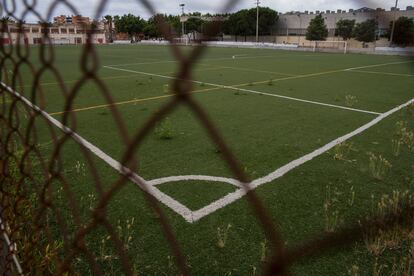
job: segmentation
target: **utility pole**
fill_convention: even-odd
[[[394,18],[393,22],[392,27],[390,38],[390,46],[394,45],[393,44],[395,28],[397,18],[397,14],[398,2],[400,0],[396,0],[394,11]]]
[[[302,32],[302,18],[300,13],[296,15],[299,17],[300,24],[299,24],[298,39],[298,47],[300,47],[301,38]]]
[[[260,0],[256,0],[256,3],[255,3],[257,7],[257,13],[256,28],[256,43],[260,42],[259,41],[259,10]]]
[[[182,20],[181,24],[182,22],[182,37],[184,37],[185,27],[185,25],[184,18],[183,18],[185,14],[185,9],[184,11],[185,7],[185,4],[180,4],[180,6],[182,10],[182,17],[181,22]]]

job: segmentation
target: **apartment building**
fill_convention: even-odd
[[[78,16],[68,17],[64,16],[54,17],[54,23],[47,26],[39,24],[24,24],[21,26],[14,22],[9,22],[6,27],[4,25],[0,35],[0,44],[14,44],[18,43],[31,45],[36,44],[41,44],[45,38],[45,34],[47,34],[53,44],[85,44],[89,38],[87,33],[91,32],[91,20]],[[105,32],[105,22],[93,22],[97,27],[93,32],[90,38],[93,44],[103,44],[107,43]]]

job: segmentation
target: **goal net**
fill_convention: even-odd
[[[177,44],[188,45],[190,41],[189,42],[189,37],[185,36],[184,37],[174,38],[174,43]]]
[[[314,52],[323,51],[329,51],[342,52],[345,54],[347,53],[348,43],[347,41],[313,41],[313,50]]]

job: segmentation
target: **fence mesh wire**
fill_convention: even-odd
[[[105,273],[97,260],[97,252],[86,243],[86,236],[99,228],[110,238],[124,273],[132,276],[135,272],[127,248],[108,217],[107,208],[109,203],[138,169],[139,160],[134,154],[157,123],[182,104],[188,106],[219,149],[234,175],[242,183],[249,183],[249,178],[218,130],[203,108],[192,97],[192,70],[206,48],[200,43],[214,36],[218,30],[218,23],[211,23],[205,30],[204,37],[195,43],[190,54],[184,54],[178,45],[170,43],[172,53],[180,65],[172,85],[175,94],[158,112],[153,114],[137,133],[130,135],[113,99],[112,93],[98,76],[99,58],[91,39],[95,27],[91,25],[85,26],[89,39],[84,47],[79,62],[83,74],[70,89],[64,82],[64,77],[57,68],[54,48],[47,32],[43,34],[43,42],[39,47],[40,69],[32,65],[33,51],[28,45],[18,43],[8,46],[0,45],[0,68],[1,72],[0,93],[0,206],[1,246],[0,273],[5,274],[15,274],[50,273],[55,274],[76,273],[75,260],[81,256],[85,259],[91,272],[98,275]],[[333,249],[340,250],[361,239],[368,230],[374,236],[378,231],[412,223],[414,205],[408,203],[395,212],[361,221],[356,225],[349,225],[333,233],[323,233],[295,248],[287,248],[275,222],[253,190],[248,191],[247,198],[268,239],[271,243],[272,255],[264,270],[265,274],[288,274],[293,264],[305,258],[315,257]],[[110,108],[110,112],[117,126],[117,131],[125,145],[121,174],[109,187],[104,187],[94,154],[76,134],[76,113],[71,111],[79,92],[87,81],[94,83]],[[81,216],[82,211],[76,199],[71,181],[64,175],[63,146],[74,141],[87,162],[87,170],[92,176],[97,203],[92,209],[91,215],[86,221]],[[45,17],[39,12],[38,1],[3,0],[0,6],[3,37],[11,37],[7,17],[22,24],[30,16],[43,23],[45,28],[58,7],[62,6],[74,14],[81,14],[71,0],[56,0],[51,2]],[[168,217],[158,201],[149,193],[145,193],[147,202],[157,215],[165,237],[175,258],[176,265],[182,275],[189,275],[191,271],[186,261],[186,255],[178,241]],[[60,125],[44,112],[45,96],[39,81],[45,73],[52,74],[60,84],[57,89],[65,101],[65,111]],[[65,216],[56,201],[56,187],[62,187],[74,226],[69,227]],[[46,125],[52,149],[47,155],[38,144],[39,131],[36,127],[40,122]],[[174,43],[174,37],[166,23],[161,21],[157,24],[166,39]],[[136,3],[142,5],[152,14],[157,14],[157,9],[150,1],[142,0]],[[100,18],[109,1],[101,0],[95,12],[95,18]],[[229,0],[219,11],[223,13],[232,9],[239,1]],[[30,89],[25,81],[27,72],[22,68],[28,68],[32,75]],[[62,239],[61,245],[56,242],[56,230]],[[19,35],[24,36],[23,25],[21,24]],[[139,184],[143,190],[147,189],[144,182]],[[54,217],[52,225],[50,216]]]

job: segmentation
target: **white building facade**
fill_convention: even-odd
[[[319,11],[311,12],[307,11],[303,12],[291,12],[279,15],[279,19],[276,28],[277,35],[288,36],[305,36],[306,32],[311,20],[320,14],[325,19],[325,23],[329,31],[329,36],[332,37],[335,35],[336,24],[339,20],[344,19],[355,20],[357,24],[370,19],[375,19],[378,23],[378,36],[384,36],[389,31],[390,23],[396,18],[403,17],[414,18],[414,7],[409,6],[405,10],[393,9],[387,11],[380,8],[377,9],[363,8],[356,10],[350,10],[346,11],[342,10],[332,11],[329,10],[325,11]]]
[[[88,39],[88,26],[84,25],[67,24],[59,25],[54,25],[46,27],[44,25],[36,24],[24,24],[21,26],[15,23],[8,23],[6,29],[4,25],[0,35],[0,44],[14,44],[18,43],[31,45],[40,44],[45,40],[45,34],[47,34],[52,44],[85,44]],[[91,43],[96,44],[106,44],[107,42],[105,32],[104,23],[98,23],[96,28],[91,36]]]

